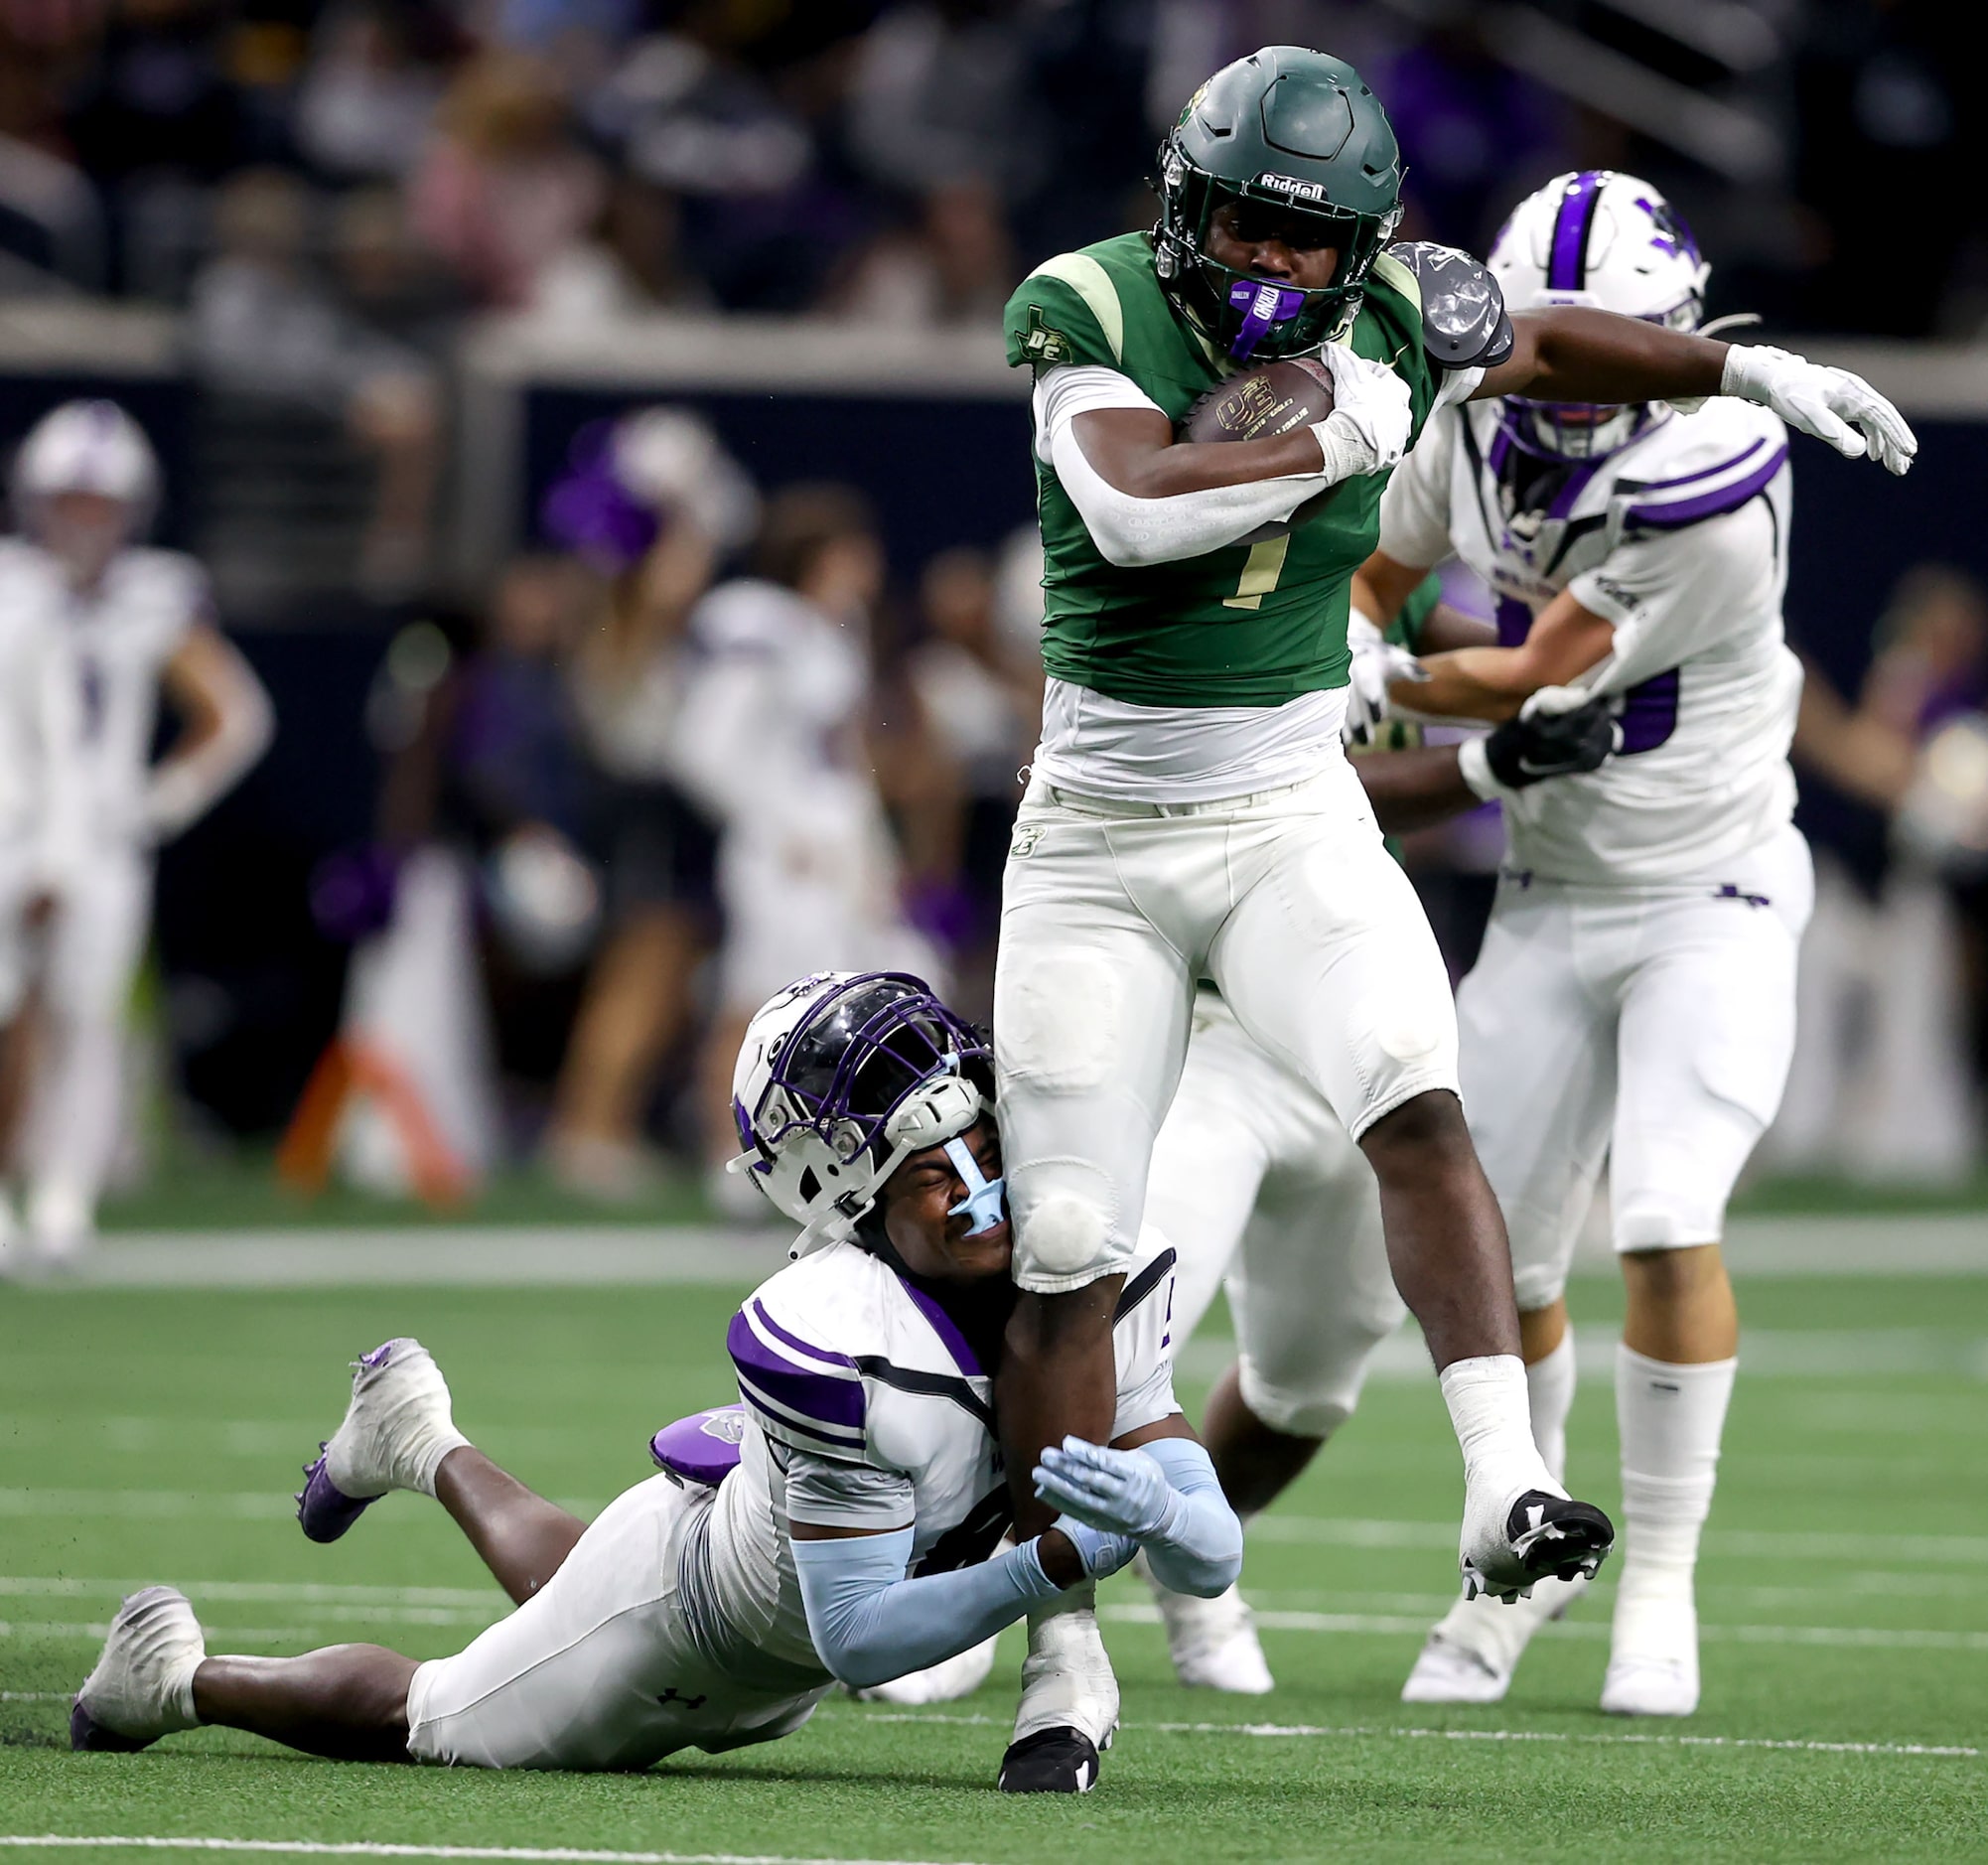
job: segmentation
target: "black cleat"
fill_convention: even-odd
[[[1059,1727],[1042,1730],[1010,1745],[1003,1758],[997,1782],[999,1792],[1015,1793],[1083,1793],[1095,1787],[1099,1773],[1099,1752],[1090,1739],[1071,1727]]]
[[[1525,1571],[1526,1583],[1519,1587],[1501,1586],[1465,1564],[1466,1597],[1488,1592],[1508,1600],[1530,1593],[1532,1583],[1549,1578],[1570,1581],[1578,1577],[1593,1578],[1615,1543],[1615,1528],[1605,1512],[1591,1504],[1530,1490],[1516,1500],[1507,1518],[1506,1532],[1513,1554]]]

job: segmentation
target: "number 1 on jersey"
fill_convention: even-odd
[[[1274,591],[1280,579],[1290,544],[1289,531],[1281,535],[1260,541],[1251,547],[1239,579],[1236,593],[1222,602],[1221,606],[1252,611],[1258,610],[1264,596]]]

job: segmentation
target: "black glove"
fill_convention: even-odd
[[[1516,716],[1497,727],[1485,742],[1486,759],[1492,775],[1506,789],[1521,789],[1544,780],[1597,771],[1620,747],[1623,734],[1606,698],[1598,698],[1564,711],[1540,702],[1545,694],[1534,694]],[[1545,689],[1563,694],[1566,689]]]

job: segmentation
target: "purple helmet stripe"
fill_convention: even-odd
[[[1662,529],[1677,528],[1737,509],[1766,489],[1784,465],[1788,450],[1783,444],[1760,467],[1740,480],[1681,502],[1632,506],[1630,520],[1646,528]]]
[[[1609,171],[1581,171],[1571,178],[1561,200],[1553,229],[1546,284],[1549,290],[1578,290],[1584,288],[1587,259],[1587,242],[1602,188],[1609,175]]]

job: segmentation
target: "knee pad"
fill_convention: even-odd
[[[1013,1276],[1020,1287],[1038,1293],[1056,1293],[1082,1286],[1102,1276],[1120,1272],[1131,1255],[1134,1241],[1119,1220],[1118,1201],[1106,1172],[1087,1161],[1065,1158],[1037,1161],[1009,1176],[1009,1191],[1015,1233]]]
[[[1617,1251],[1681,1248],[1717,1241],[1724,1235],[1726,1206],[1739,1175],[1764,1130],[1764,1122],[1738,1103],[1707,1099],[1689,1122],[1670,1131],[1647,1129],[1638,1135],[1633,1157],[1626,1148],[1613,1185],[1613,1243]]]
[[[1238,1388],[1244,1404],[1253,1415],[1271,1429],[1294,1437],[1327,1440],[1353,1413],[1362,1379],[1357,1375],[1335,1390],[1294,1390],[1267,1383],[1246,1354],[1238,1362]]]

